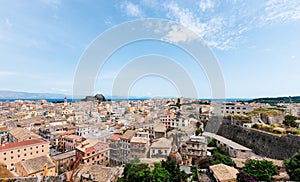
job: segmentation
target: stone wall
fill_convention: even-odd
[[[276,159],[282,159],[291,157],[294,154],[300,149],[300,136],[287,135],[281,137],[266,133],[262,132],[249,128],[244,128],[244,127],[232,124],[229,122],[224,121],[221,125],[217,133],[218,134],[234,141],[240,144],[252,149],[253,151],[259,155]]]

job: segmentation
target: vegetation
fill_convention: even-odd
[[[196,126],[198,128],[200,128],[201,124],[201,122],[199,121],[197,121]]]
[[[218,164],[222,163],[229,166],[234,166],[235,164],[228,155],[225,154],[217,149],[214,149],[212,153],[213,155],[214,160],[213,164]]]
[[[300,134],[300,130],[294,130],[293,133],[295,135],[299,135]]]
[[[300,181],[300,151],[295,154],[289,159],[285,159],[285,164],[286,170],[289,176],[290,176],[290,180],[295,181]]]
[[[298,118],[292,115],[286,115],[284,120],[283,123],[285,126],[290,127],[296,127],[299,125],[295,122],[297,119]]]
[[[241,172],[237,174],[237,182],[255,182],[257,181],[253,178],[254,177],[244,172]]]
[[[208,141],[208,147],[216,147],[216,140],[213,138],[209,138]]]
[[[203,134],[203,133],[202,129],[198,129],[195,131],[195,135],[198,136]]]
[[[125,166],[123,174],[124,174],[123,178],[118,179],[119,182],[136,182],[134,181],[143,182],[174,182],[172,181],[176,182],[187,181],[188,176],[184,171],[180,170],[180,166],[173,161],[169,160],[166,161],[162,161],[161,163],[156,163],[154,164],[154,168],[152,171],[148,165],[149,164],[141,163],[127,163]]]
[[[251,100],[248,102],[254,102],[265,103],[269,103],[271,105],[275,105],[279,103],[289,103],[291,102],[296,103],[300,103],[300,96],[296,96],[294,97],[285,97],[269,98],[260,98]]]
[[[254,160],[250,159],[250,160],[244,163],[244,166],[243,171],[247,174],[249,178],[250,177],[252,176],[255,180],[260,181],[271,181],[271,177],[274,175],[278,174],[277,168],[276,167],[273,163],[273,162],[265,160]]]
[[[273,116],[281,114],[283,114],[283,112],[284,110],[280,108],[255,108],[253,111],[246,114],[248,116],[252,116],[256,115],[261,114],[269,116]]]

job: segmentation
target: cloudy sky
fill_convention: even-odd
[[[246,1],[234,0],[192,0],[182,1],[166,0],[162,1],[158,0],[123,1],[119,0],[42,0],[38,1],[0,0],[0,90],[7,90],[72,94],[75,74],[83,54],[88,49],[92,42],[104,32],[125,22],[149,18],[156,18],[174,21],[194,32],[202,39],[216,57],[222,73],[226,90],[226,97],[248,98],[252,97],[300,95],[300,34],[300,1],[278,0],[250,0]],[[126,65],[138,57],[149,55],[158,55],[169,58],[179,64],[190,76],[197,90],[199,97],[203,98],[212,97],[212,89],[206,72],[199,66],[194,65],[193,58],[173,45],[172,41],[185,41],[186,37],[181,34],[173,34],[170,41],[148,40],[139,41],[124,46],[113,53],[99,70],[95,80],[95,91],[110,95],[114,80]],[[141,78],[137,78],[128,92],[131,96],[182,96],[176,85],[168,78],[157,75],[149,74]],[[133,71],[146,68],[140,67],[131,67]],[[171,68],[164,65],[166,70]],[[124,33],[124,37],[129,36]]]

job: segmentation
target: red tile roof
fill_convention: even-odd
[[[31,145],[42,143],[48,143],[47,141],[41,138],[37,138],[37,139],[26,140],[24,141],[11,143],[5,144],[0,145],[0,152],[1,150],[5,150],[9,149],[22,147],[26,146]]]
[[[107,139],[112,140],[119,140],[120,139],[122,135],[120,134],[113,134]]]

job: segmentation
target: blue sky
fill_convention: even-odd
[[[300,85],[298,81],[300,77],[300,35],[300,1],[270,0],[263,1],[259,0],[244,1],[236,0],[208,0],[166,1],[154,0],[128,1],[114,0],[110,1],[100,0],[58,0],[22,1],[12,0],[8,1],[0,0],[0,80],[1,90],[7,90],[72,94],[74,76],[81,57],[92,41],[105,31],[121,23],[144,18],[160,18],[174,21],[187,27],[198,34],[212,50],[218,61],[224,77],[227,97],[248,97],[279,96],[300,95]],[[135,57],[152,54],[162,55],[176,61],[189,73],[198,91],[200,97],[211,97],[210,84],[204,71],[194,65],[191,56],[179,50],[173,45],[158,41],[138,41],[116,51],[99,70],[99,74],[95,82],[95,91],[110,95],[113,80],[123,67]],[[134,82],[128,94],[136,96],[176,96],[180,95],[173,84],[168,80],[161,77],[149,76]]]

